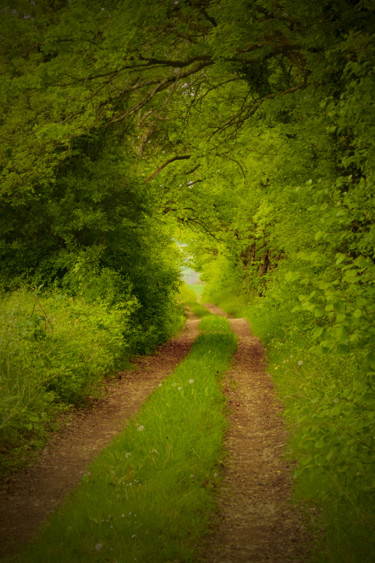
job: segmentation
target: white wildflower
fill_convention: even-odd
[[[193,384],[194,383],[194,379],[190,379],[189,382],[191,384]]]
[[[143,431],[144,430],[144,426],[143,425],[139,425],[137,429],[139,431]]]
[[[95,545],[95,549],[96,551],[100,551],[102,549],[103,545],[100,543],[99,543]]]

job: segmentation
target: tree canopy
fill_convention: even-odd
[[[129,2],[28,0],[1,4],[1,96],[3,111],[0,140],[2,221],[1,234],[2,275],[6,285],[25,277],[38,277],[48,283],[61,279],[81,261],[116,270],[138,282],[145,274],[144,264],[169,244],[172,220],[195,231],[199,247],[212,256],[227,254],[247,289],[263,293],[275,277],[298,288],[300,308],[315,315],[316,337],[326,334],[323,321],[329,317],[332,338],[344,346],[362,342],[363,329],[352,330],[360,321],[373,339],[372,322],[365,312],[373,301],[374,249],[373,200],[374,124],[374,12],[371,2],[347,0],[310,2],[260,0],[253,2],[245,0],[212,2],[204,0]],[[208,259],[199,251],[198,263]]]

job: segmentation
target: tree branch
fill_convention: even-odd
[[[191,155],[183,155],[179,156],[176,156],[170,159],[169,159],[165,162],[158,168],[147,178],[145,180],[146,183],[153,179],[156,175],[157,175],[168,165],[173,162],[177,160],[186,160],[191,158]]]

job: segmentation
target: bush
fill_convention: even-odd
[[[87,395],[94,392],[95,388],[104,375],[113,372],[129,356],[134,340],[131,316],[138,303],[133,299],[111,308],[105,303],[98,301],[89,303],[82,297],[71,298],[57,292],[39,296],[29,291],[21,290],[2,298],[1,306],[0,361],[1,386],[0,405],[0,440],[1,456],[0,469],[5,467],[21,453],[17,448],[27,445],[24,449],[37,446],[45,435],[47,423],[70,405],[81,403]]]

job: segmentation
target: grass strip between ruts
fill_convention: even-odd
[[[188,356],[164,382],[152,393],[135,418],[131,420],[124,430],[99,456],[89,468],[78,488],[70,494],[64,506],[55,513],[45,527],[39,539],[30,545],[16,560],[21,561],[67,562],[110,561],[114,562],[194,560],[194,548],[206,530],[214,506],[213,487],[218,478],[217,466],[223,453],[223,440],[226,424],[224,399],[218,378],[227,370],[237,343],[226,319],[211,315],[202,319],[200,325],[201,332]]]

